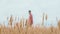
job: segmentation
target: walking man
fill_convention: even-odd
[[[29,25],[32,25],[33,23],[33,17],[30,9],[29,12]]]

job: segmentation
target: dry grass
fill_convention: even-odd
[[[25,28],[18,28],[16,25],[15,28],[10,28],[2,27],[0,30],[0,34],[60,34],[60,32],[59,28],[55,28],[51,27],[50,28],[38,27],[28,27],[27,29]]]
[[[59,30],[60,28],[60,21],[59,19],[58,24]]]
[[[1,25],[0,30],[0,34],[60,34],[60,29],[59,31],[60,27],[60,21],[58,21],[59,25],[58,23],[58,27],[55,28],[51,26],[51,27],[48,28],[44,27],[38,27],[34,26],[36,27],[32,26],[31,26],[27,24],[28,23],[27,19],[25,23],[26,23],[25,25],[23,24],[24,20],[21,20],[21,21],[15,24],[14,27],[9,27],[11,28],[7,27]],[[25,27],[23,29],[23,26],[27,26]],[[11,21],[11,23],[12,23],[12,22]]]

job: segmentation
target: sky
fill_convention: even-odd
[[[22,16],[26,19],[27,19],[29,14],[28,13],[29,10],[33,11],[32,12],[33,17],[34,25],[38,25],[37,24],[41,25],[42,19],[43,12],[44,14],[45,12],[48,16],[48,20],[43,22],[47,22],[45,24],[47,27],[49,24],[49,27],[52,23],[53,26],[57,26],[57,22],[56,17],[57,17],[59,21],[60,17],[60,0],[0,0],[0,23],[1,25],[4,21],[6,25],[8,21],[7,21],[6,17],[10,17],[10,15],[17,16],[20,18],[22,18]]]

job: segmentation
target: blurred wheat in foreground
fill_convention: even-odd
[[[35,26],[36,27],[32,26],[31,26],[27,24],[28,22],[28,20],[21,19],[20,21],[14,24],[14,27],[12,27],[13,20],[11,15],[10,21],[9,22],[10,26],[6,27],[5,25],[0,25],[0,34],[60,34],[60,19],[58,22],[58,27],[56,27],[56,28],[52,26],[48,28],[44,27],[43,27],[37,26],[39,27]],[[47,16],[46,19],[47,21]],[[43,17],[43,19],[44,19],[44,18]],[[25,23],[25,24],[24,25],[24,23]]]

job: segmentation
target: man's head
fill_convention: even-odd
[[[31,10],[29,10],[29,15],[31,12]]]

